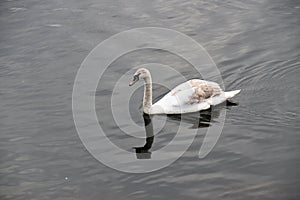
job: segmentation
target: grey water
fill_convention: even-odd
[[[293,0],[270,0],[182,1],[178,0],[130,1],[89,0],[83,1],[73,0],[69,1],[3,0],[0,4],[0,47],[0,144],[0,199],[156,199],[300,199],[300,136],[299,116],[300,36],[300,2]],[[115,34],[129,29],[146,26],[167,28],[182,32],[203,45],[215,62],[221,74],[226,90],[243,89],[234,100],[238,105],[225,107],[227,112],[222,134],[213,150],[203,159],[198,159],[198,152],[208,127],[220,123],[218,118],[213,118],[210,113],[203,113],[200,124],[187,124],[192,129],[197,129],[198,133],[192,145],[178,160],[165,168],[150,173],[134,174],[120,172],[105,166],[94,158],[85,148],[76,131],[72,114],[72,90],[76,73],[84,59],[97,44]],[[123,134],[117,126],[107,124],[111,119],[111,114],[102,111],[110,100],[113,85],[104,82],[111,77],[121,77],[129,68],[148,62],[164,63],[180,70],[188,78],[192,78],[194,73],[185,61],[167,52],[150,50],[141,50],[123,56],[111,64],[100,83],[96,92],[96,109],[100,123],[106,124],[106,133],[114,143],[135,154],[131,147],[145,145],[145,138],[136,139]],[[182,119],[177,116],[170,116],[162,132],[149,139],[147,148],[150,152],[163,148],[174,136],[174,131]],[[143,116],[139,109],[141,105],[142,95],[142,88],[138,88],[129,106],[133,120],[139,125],[143,127]],[[155,86],[154,95],[156,99],[167,91],[163,87]],[[166,77],[165,81],[172,81],[175,85],[180,83],[176,77]]]

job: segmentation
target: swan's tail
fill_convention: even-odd
[[[225,92],[225,97],[226,99],[230,99],[239,93],[241,90],[235,90],[233,91]]]

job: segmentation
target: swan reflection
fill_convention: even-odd
[[[201,128],[205,128],[209,127],[212,123],[218,119],[220,115],[220,109],[214,109],[212,112],[212,109],[207,109],[209,110],[206,110],[194,113],[182,114],[173,114],[167,115],[168,119],[179,121],[183,121],[187,123],[193,125],[189,128],[196,129]],[[151,115],[144,113],[143,114],[144,123],[146,135],[146,140],[144,146],[138,147],[134,147],[137,159],[151,159],[151,152],[150,150],[154,141],[153,125],[152,122]],[[236,106],[239,104],[228,101],[226,101],[226,108],[230,108],[232,106]]]
[[[144,146],[140,147],[134,147],[138,159],[150,159],[151,157],[151,153],[149,150],[152,146],[154,140],[153,127],[151,117],[149,114],[144,113],[143,116],[145,128],[146,134],[146,142]]]

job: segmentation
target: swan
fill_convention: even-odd
[[[144,87],[143,108],[144,113],[152,115],[155,114],[179,114],[195,112],[202,110],[206,110],[212,106],[219,104],[233,97],[241,91],[237,90],[232,91],[224,92],[217,83],[198,79],[192,79],[185,82],[177,86],[169,92],[157,102],[154,104],[152,104],[152,80],[151,75],[149,70],[145,68],[140,68],[134,73],[132,81],[129,83],[129,87],[133,85],[141,79],[143,79],[144,83]]]

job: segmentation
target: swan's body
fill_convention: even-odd
[[[185,82],[177,86],[173,89],[157,102],[152,105],[152,81],[150,72],[146,68],[141,68],[137,70],[134,76],[134,80],[129,84],[132,85],[139,80],[139,78],[144,79],[144,90],[143,107],[143,111],[148,114],[181,114],[186,113],[195,112],[208,109],[210,106],[219,104],[233,97],[241,91],[239,90],[224,92],[217,83],[198,79],[193,79]]]

